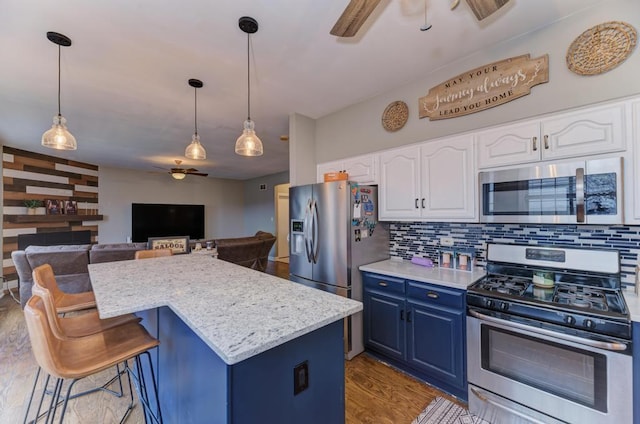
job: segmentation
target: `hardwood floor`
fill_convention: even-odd
[[[408,424],[438,395],[457,401],[430,386],[415,379],[379,361],[365,353],[345,363],[345,380],[346,424]],[[32,355],[24,318],[19,305],[7,294],[0,301],[0,423],[17,423],[22,421],[37,367]],[[109,423],[118,422],[120,415],[126,408],[126,398],[119,399],[105,393],[96,393],[70,401],[65,423]],[[111,377],[113,371],[107,370],[89,379],[81,380],[81,388],[88,388]],[[267,272],[284,278],[288,278],[288,263],[270,263]],[[136,405],[127,423],[143,423],[140,405]]]

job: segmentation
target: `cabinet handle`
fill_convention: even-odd
[[[419,199],[417,197],[415,200],[415,208],[417,209],[419,208],[418,203]]]
[[[400,320],[403,321],[404,319],[404,310],[400,310]]]
[[[421,203],[423,210],[425,207],[425,198],[422,198]]]
[[[434,292],[428,292],[427,295],[427,297],[434,299],[438,299],[439,298],[439,294],[438,294]]]
[[[410,323],[411,321],[412,323],[411,316],[411,311],[407,311],[407,319],[406,321]]]
[[[549,148],[548,137],[549,139],[548,135],[544,135],[544,147],[545,149],[549,149]]]
[[[388,285],[388,283],[381,281],[377,284],[382,287],[387,287]]]
[[[533,147],[533,151],[537,151],[537,137],[533,137],[532,139]]]

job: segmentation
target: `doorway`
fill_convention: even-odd
[[[289,190],[290,184],[281,184],[274,187],[276,211],[275,210],[276,220],[276,255],[275,259],[276,261],[288,263],[289,259]]]

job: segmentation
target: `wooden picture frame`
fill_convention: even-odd
[[[64,210],[63,201],[58,200],[54,199],[48,199],[46,200],[45,201],[45,206],[46,214],[49,215],[59,215],[63,214]]]
[[[177,254],[184,254],[189,253],[189,244],[190,240],[189,236],[182,236],[178,237],[152,237],[148,238],[148,249],[171,249],[174,255]]]

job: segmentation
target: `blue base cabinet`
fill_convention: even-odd
[[[364,273],[364,333],[366,349],[399,368],[463,400],[467,400],[466,359],[466,291],[371,273]]]
[[[136,313],[143,318],[142,323],[150,333],[161,340],[160,346],[152,351],[153,361],[164,423],[197,424],[307,423],[312,424],[345,423],[345,398],[343,324],[342,319],[235,364],[229,366],[192,330],[170,308],[162,307],[157,309]],[[307,388],[301,391],[295,390],[295,380],[307,382]],[[307,364],[304,377],[295,374],[302,364]]]

